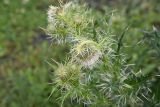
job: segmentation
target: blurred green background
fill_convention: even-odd
[[[58,61],[63,61],[65,52],[68,52],[67,47],[63,46],[60,49],[58,45],[51,46],[51,41],[47,39],[47,37],[41,28],[45,28],[47,25],[47,16],[46,12],[50,4],[55,4],[55,0],[1,0],[0,3],[0,107],[58,107],[58,104],[54,97],[54,95],[49,101],[48,97],[51,91],[52,86],[47,83],[51,82],[52,70],[48,64],[44,61],[51,59],[52,58]],[[137,44],[143,39],[144,35],[143,30],[148,32],[152,31],[152,27],[155,26],[158,30],[160,27],[160,0],[94,0],[87,0],[87,3],[93,8],[102,13],[107,10],[110,11],[114,9],[115,11],[113,18],[113,32],[118,36],[123,31],[126,26],[129,26],[129,30],[127,31],[123,40],[123,46],[122,51],[126,54],[129,63],[135,63],[135,70],[143,69],[144,74],[150,74],[149,78],[152,78],[152,74],[160,72],[160,57],[159,53],[156,53],[157,50],[149,44]],[[156,87],[153,87],[159,96],[160,96],[160,84],[159,79],[155,78],[156,80]],[[156,103],[160,101],[160,97],[157,98]]]
[[[53,1],[43,0],[1,0],[0,3],[0,107],[45,107],[45,106],[49,107],[55,105],[56,107],[54,100],[50,101],[47,99],[50,93],[50,89],[51,87],[48,83],[50,82],[49,77],[50,71],[48,64],[44,61],[53,58],[57,60],[61,60],[61,56],[54,53],[59,52],[65,51],[65,48],[59,49],[55,46],[52,49],[50,46],[50,41],[45,37],[47,37],[41,28],[41,27],[45,28],[47,25],[47,15],[46,13],[49,5],[53,4]]]

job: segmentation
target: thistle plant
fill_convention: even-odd
[[[133,107],[143,105],[143,99],[151,100],[148,97],[151,92],[148,84],[139,82],[140,78],[143,76],[141,71],[133,71],[132,64],[127,64],[125,55],[121,53],[116,53],[117,49],[116,49],[118,42],[113,39],[114,35],[113,36],[112,32],[111,18],[106,21],[106,17],[97,18],[92,9],[88,9],[86,5],[80,5],[75,2],[69,2],[69,3],[61,5],[58,7],[54,6],[50,6],[48,10],[48,24],[46,32],[51,38],[55,43],[62,44],[69,44],[70,51],[68,60],[64,63],[65,64],[54,61],[57,65],[53,67],[54,71],[53,82],[53,89],[51,95],[55,92],[58,92],[62,95],[57,99],[62,102],[59,104],[64,107],[64,101],[70,100],[84,105],[100,107],[103,106],[124,107],[128,105]],[[118,50],[120,49],[118,46]]]

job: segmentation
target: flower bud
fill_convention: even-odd
[[[47,31],[48,35],[49,35],[54,39],[58,41],[58,43],[62,43],[62,42],[66,41],[66,37],[69,35],[67,29],[66,19],[65,14],[67,14],[68,9],[71,4],[72,3],[69,3],[65,5],[60,7],[50,6],[48,10],[48,22]]]
[[[102,52],[101,52],[99,44],[91,40],[82,40],[78,42],[74,47],[72,51],[73,58],[74,58],[76,62],[77,62],[83,66],[88,68],[92,68],[94,66],[99,62],[99,58],[102,56]]]
[[[70,89],[73,85],[74,86],[79,83],[80,72],[80,68],[79,66],[74,64],[69,63],[64,65],[63,64],[59,64],[58,68],[56,69],[54,75],[55,73],[54,77],[55,75],[55,83],[56,83],[62,87],[66,89]]]

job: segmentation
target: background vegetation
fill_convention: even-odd
[[[51,80],[52,69],[50,67],[44,60],[50,60],[51,57],[60,62],[64,60],[64,55],[68,50],[67,46],[63,46],[60,48],[56,45],[51,46],[51,41],[47,37],[41,28],[41,27],[45,28],[47,26],[46,13],[49,5],[54,4],[58,4],[54,1],[40,0],[2,0],[0,4],[0,61],[0,107],[49,107],[53,106],[58,107],[59,103],[54,96],[50,99],[48,100],[49,95],[52,87],[48,84]],[[128,63],[135,64],[134,69],[138,71],[140,70],[143,71],[144,78],[140,78],[141,83],[148,80],[151,85],[151,88],[155,97],[155,101],[150,101],[144,100],[147,102],[142,106],[149,106],[147,107],[155,106],[159,107],[160,99],[160,81],[159,77],[160,73],[160,36],[159,32],[160,28],[160,1],[158,0],[105,0],[96,1],[86,0],[90,8],[95,8],[95,13],[103,14],[104,11],[114,11],[113,20],[113,30],[115,35],[116,35],[115,39],[119,40],[121,33],[126,32],[121,42],[121,52],[126,54]],[[70,101],[64,105],[70,107]],[[127,31],[125,31],[126,27],[128,27]],[[82,106],[80,105],[73,105],[76,106]]]

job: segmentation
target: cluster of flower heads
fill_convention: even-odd
[[[83,74],[83,69],[90,69],[90,70],[97,66],[98,66],[99,63],[104,51],[103,50],[105,45],[103,43],[104,40],[95,41],[89,36],[93,34],[88,34],[88,28],[92,29],[93,23],[93,18],[89,16],[91,12],[90,10],[87,10],[85,6],[81,6],[76,3],[70,2],[60,7],[52,6],[50,6],[48,10],[48,25],[46,30],[47,34],[51,36],[52,40],[53,39],[60,44],[66,43],[66,42],[70,44],[70,60],[64,64],[59,64],[58,62],[58,67],[55,69],[54,74],[54,83],[60,86],[61,90],[71,90],[75,87],[79,87],[79,85],[81,85],[85,86],[84,84],[87,77]],[[83,92],[82,91],[82,86],[81,87],[81,91],[77,92],[78,91],[74,92],[77,93],[72,97],[78,96],[83,98],[84,102],[91,102],[87,95],[83,97],[80,93],[85,93],[86,89],[83,89]],[[89,92],[89,96],[94,96],[91,92],[87,91]],[[81,95],[77,95],[78,92]]]
[[[87,37],[88,34],[84,34],[83,30],[84,30],[87,25],[87,27],[92,26],[92,22],[91,19],[87,18],[88,13],[86,12],[87,11],[83,5],[83,8],[76,4],[77,3],[74,4],[73,2],[69,2],[63,6],[58,7],[52,6],[49,7],[48,14],[48,23],[47,32],[51,37],[52,38],[59,43],[63,43],[67,42],[71,43],[71,51],[70,53],[72,57],[72,62],[81,65],[82,67],[89,68],[93,68],[99,61],[102,55],[102,49],[103,45],[96,41],[93,41],[91,38],[87,39],[89,38],[83,39],[85,38],[84,35]],[[85,14],[84,14],[85,12],[87,13]]]
[[[116,54],[112,54],[113,52],[111,47],[113,43],[112,39],[110,39],[110,33],[103,31],[103,28],[94,29],[96,33],[93,33],[94,24],[94,20],[91,14],[92,12],[91,10],[87,10],[85,5],[79,5],[73,2],[70,2],[60,7],[50,6],[48,12],[48,25],[46,31],[48,35],[50,35],[52,40],[59,44],[67,43],[70,44],[70,60],[64,64],[57,63],[58,67],[54,70],[54,82],[61,90],[61,91],[65,90],[66,94],[64,97],[70,95],[72,99],[80,98],[86,103],[92,103],[93,99],[102,98],[101,100],[107,99],[107,98],[111,101],[115,102],[116,101],[120,104],[126,102],[127,98],[132,98],[135,104],[137,99],[137,93],[133,92],[132,94],[132,87],[124,82],[130,77],[125,72],[125,76],[122,75],[121,71],[125,71],[121,65],[125,62],[119,58],[116,63],[116,59],[112,58],[113,56],[117,59]],[[86,87],[92,82],[92,78],[96,82],[95,86],[100,92],[103,91],[102,94],[108,97],[101,97],[97,97],[90,87]],[[95,74],[90,76],[89,72],[84,71],[92,71],[94,70],[97,72],[90,72]],[[131,89],[131,93],[125,93],[128,91],[130,92]],[[93,37],[96,36],[96,39]],[[90,86],[93,88],[93,85]]]

